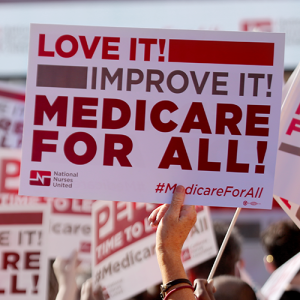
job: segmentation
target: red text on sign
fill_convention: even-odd
[[[100,36],[95,36],[91,44],[89,45],[85,36],[80,36],[76,37],[71,35],[63,35],[58,38],[52,48],[46,49],[46,34],[40,34],[39,37],[38,56],[47,57],[55,57],[56,54],[61,57],[66,58],[70,58],[76,55],[78,51],[82,50],[84,54],[85,58],[89,59],[93,58],[94,54],[100,43],[101,48],[102,52],[102,59],[113,60],[119,60],[119,53],[118,55],[120,39],[119,37],[103,37],[102,41]],[[71,49],[65,50],[64,44],[68,44]],[[100,39],[102,43],[101,45]]]

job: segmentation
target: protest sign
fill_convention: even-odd
[[[0,218],[0,289],[0,297],[3,296],[8,300],[38,300],[47,298],[48,275],[48,260],[47,251],[48,243],[49,211],[50,207],[47,205],[37,205],[33,206],[19,206],[1,207]]]
[[[287,214],[298,227],[300,228],[300,207],[298,204],[291,202],[287,200],[274,195],[274,198],[281,207]]]
[[[73,197],[87,199],[159,203],[171,202],[171,195],[177,183],[187,187],[186,204],[198,204],[220,206],[259,208],[271,208],[282,85],[284,34],[239,32],[190,31],[46,25],[32,24],[31,31],[28,78],[27,82],[25,119],[20,194],[69,198]]]
[[[274,271],[262,288],[260,293],[269,300],[278,300],[281,296],[285,290],[287,286],[298,272],[300,267],[300,253],[299,253],[293,257],[280,267]]]
[[[287,81],[284,85],[282,91],[282,105],[286,99],[287,94],[288,94],[290,89],[294,82],[300,69],[300,62],[298,65],[290,76]]]
[[[286,96],[283,105],[281,114],[279,136],[278,151],[276,165],[276,169],[274,187],[274,194],[295,203],[300,204],[299,194],[300,192],[300,187],[298,183],[300,164],[300,138],[299,140],[300,124],[300,69],[299,65],[291,76],[292,82],[289,83],[289,89],[286,93]]]
[[[103,287],[108,294],[110,299],[115,300],[128,298],[146,289],[146,288],[161,282],[161,277],[156,257],[155,248],[155,230],[149,225],[148,218],[153,209],[157,207],[157,204],[134,203],[103,201],[96,201],[93,205],[93,245],[92,258],[93,280],[95,286],[99,284]],[[198,220],[190,233],[182,249],[182,260],[185,268],[190,268],[216,255],[217,251],[217,247],[208,208],[198,207]]]
[[[48,252],[49,258],[63,257],[64,258],[68,257],[72,251],[77,250],[80,259],[90,261],[91,239],[91,220],[92,200],[56,198],[27,196],[21,196],[17,194],[18,192],[20,175],[21,149],[12,149],[0,148],[0,205],[2,206],[35,204],[40,203],[47,203],[51,204],[51,208],[49,232],[49,248]]]
[[[59,256],[65,258],[69,257],[73,250],[78,250],[78,257],[82,260],[89,262],[91,261],[91,240],[92,236],[91,229],[92,221],[91,216],[92,204],[93,200],[91,200],[56,198],[51,199],[45,198],[52,203],[52,211],[50,219],[50,231],[49,238],[51,242],[49,246],[49,257],[55,258]]]
[[[23,126],[25,98],[25,87],[20,87],[22,86],[1,83],[0,86],[0,147],[19,148],[21,147],[22,139]]]

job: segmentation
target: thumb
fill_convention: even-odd
[[[71,255],[69,263],[70,263],[70,268],[73,270],[75,270],[78,265],[78,252],[75,250],[74,250]]]
[[[177,186],[173,195],[171,204],[166,214],[172,214],[179,215],[184,202],[185,196],[185,189],[182,185],[178,185],[180,186]]]

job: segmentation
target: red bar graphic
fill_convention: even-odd
[[[4,90],[1,90],[0,88],[0,96],[10,98],[16,100],[25,101],[25,94],[13,92],[8,91]]]
[[[169,49],[169,62],[196,63],[222,64],[245,65],[273,66],[274,50],[274,43],[250,42],[213,41],[193,40],[170,40]]]
[[[43,222],[43,213],[41,212],[24,213],[20,212],[21,213],[0,213],[0,225],[31,225],[42,224]]]

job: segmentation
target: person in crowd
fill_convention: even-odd
[[[220,276],[216,276],[214,279],[214,285],[216,289],[214,296],[216,300],[256,300],[257,298],[254,290],[250,287],[251,286],[239,278],[235,276],[226,275],[222,275]]]
[[[261,240],[262,244],[266,251],[267,255],[264,259],[265,266],[267,270],[271,273],[281,266],[291,258],[300,252],[300,231],[298,227],[290,220],[284,220],[272,224],[263,232],[261,236]],[[285,292],[280,299],[281,300],[300,299],[300,270],[290,283]]]
[[[214,290],[212,281],[208,283],[205,279],[197,284],[194,295],[194,287],[188,279],[181,260],[181,250],[184,242],[195,223],[197,218],[197,214],[194,206],[190,205],[183,205],[185,196],[185,191],[184,186],[177,186],[172,198],[172,201],[170,205],[165,204],[154,210],[149,217],[149,221],[151,225],[157,227],[156,238],[156,250],[157,258],[162,277],[163,284],[161,288],[163,296],[165,300],[194,300],[196,296],[200,300],[215,300],[213,294]]]
[[[222,256],[215,273],[215,276],[224,275],[230,275],[234,276],[237,275],[237,263],[241,263],[243,266],[243,262],[241,259],[241,250],[242,240],[241,236],[236,228],[234,228],[230,236]],[[216,257],[214,257],[192,268],[187,271],[188,276],[191,281],[195,280],[197,278],[208,278],[210,272],[214,263]],[[217,244],[219,249],[220,248],[228,229],[228,225],[220,222],[213,223]]]

